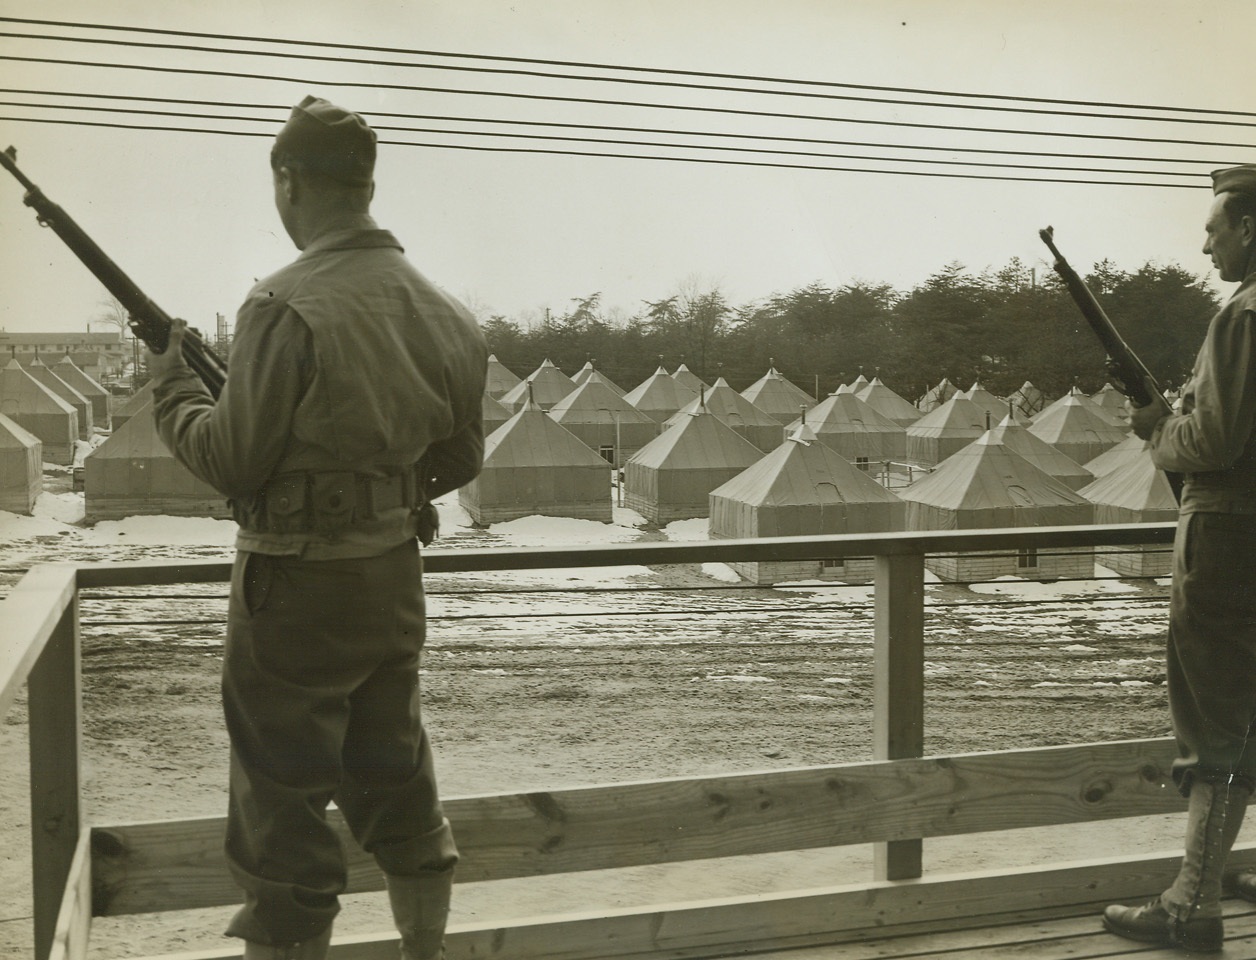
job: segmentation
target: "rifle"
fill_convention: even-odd
[[[1098,338],[1107,354],[1105,365],[1115,388],[1139,406],[1164,401],[1160,389],[1151,373],[1123,339],[1087,286],[1058,250],[1053,240],[1053,227],[1049,226],[1039,231],[1040,237],[1054,256],[1053,268],[1061,278],[1076,304]],[[1179,501],[1183,479],[1180,474],[1165,472],[1175,496]]]
[[[125,274],[62,208],[50,201],[36,185],[20,171],[16,164],[16,149],[11,146],[0,154],[0,164],[16,178],[26,190],[23,203],[35,209],[39,225],[50,227],[128,312],[128,325],[135,335],[156,353],[163,353],[168,343],[171,317],[146,296],[140,288]],[[227,365],[205,343],[196,331],[189,327],[183,340],[182,353],[189,366],[195,371],[215,399],[220,395],[226,377]]]

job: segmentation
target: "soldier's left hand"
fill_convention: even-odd
[[[151,348],[146,351],[146,359],[149,371],[155,380],[167,374],[188,368],[181,349],[187,326],[186,320],[174,318],[171,322],[167,347],[162,353],[156,353]]]

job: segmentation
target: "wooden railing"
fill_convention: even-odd
[[[1142,524],[943,533],[638,544],[583,548],[435,550],[425,552],[425,571],[436,573],[599,566],[875,557],[874,761],[752,774],[688,778],[447,800],[462,855],[458,881],[478,881],[852,844],[876,844],[872,879],[809,891],[538,918],[530,923],[456,925],[449,934],[450,960],[473,958],[701,957],[859,939],[931,924],[950,925],[1003,915],[1029,916],[1159,890],[1175,865],[1171,858],[1124,858],[1016,871],[921,878],[921,851],[924,838],[1162,813],[1183,807],[1169,782],[1172,743],[1156,739],[924,758],[924,556],[936,553],[1170,543],[1173,524]],[[186,909],[238,902],[221,856],[223,821],[218,818],[118,825],[85,824],[80,786],[80,686],[78,592],[81,588],[226,581],[231,569],[227,562],[181,561],[158,564],[43,565],[32,568],[0,606],[6,639],[0,654],[0,718],[6,714],[24,683],[29,692],[35,960],[86,957],[91,917]],[[395,957],[396,935],[338,938],[331,954],[338,959]],[[332,815],[350,850],[349,892],[381,890],[383,879],[372,860],[356,848],[334,811]],[[1256,848],[1240,847],[1234,861],[1256,863]],[[231,950],[210,950],[195,958],[237,957]]]

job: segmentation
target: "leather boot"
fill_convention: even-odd
[[[421,875],[404,877],[385,875],[391,909],[400,935],[400,960],[444,960],[444,934],[449,912],[453,880],[453,870],[427,872]]]
[[[331,936],[330,924],[322,933],[298,942],[292,943],[268,945],[245,940],[243,960],[325,960],[328,952]]]

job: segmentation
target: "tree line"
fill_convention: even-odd
[[[528,327],[499,314],[481,322],[492,353],[522,378],[548,359],[569,375],[589,362],[624,389],[631,389],[661,366],[672,372],[681,362],[709,384],[722,375],[738,391],[756,381],[770,366],[819,398],[860,376],[877,377],[912,401],[945,377],[963,390],[976,381],[995,394],[1008,395],[1028,379],[1050,396],[1061,395],[1074,385],[1091,394],[1107,380],[1103,351],[1057,276],[1041,277],[1017,258],[1001,269],[975,274],[953,262],[908,291],[860,281],[834,287],[820,282],[741,306],[730,304],[720,290],[689,283],[663,299],[647,301],[627,320],[608,317],[599,292],[571,300],[571,307]],[[1218,299],[1205,280],[1177,267],[1148,264],[1133,272],[1121,271],[1105,260],[1085,279],[1101,306],[1160,383],[1171,388],[1185,381]]]

